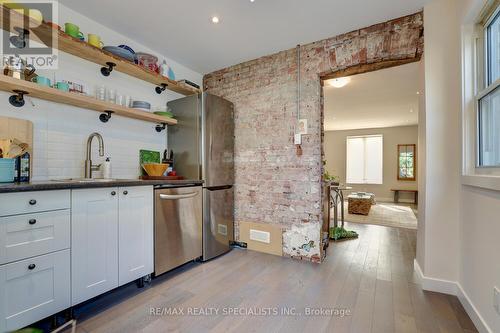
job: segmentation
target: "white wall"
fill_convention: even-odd
[[[397,157],[397,144],[418,144],[418,126],[400,126],[396,127],[335,131],[325,131],[324,145],[326,164],[326,168],[330,174],[340,177],[340,182],[346,184],[346,136],[372,135],[383,134],[383,184],[347,184],[353,188],[353,191],[361,191],[374,193],[378,201],[393,201],[393,192],[390,190],[395,188],[417,190],[417,181],[398,181],[397,176],[398,172]],[[413,194],[407,193],[401,193],[401,199],[406,201],[413,202]],[[417,179],[419,170],[417,168]]]
[[[485,0],[437,0],[424,7],[425,25],[426,145],[427,152],[426,165],[427,178],[425,182],[426,194],[425,233],[418,235],[418,246],[425,245],[418,252],[425,256],[424,261],[419,255],[417,259],[422,270],[428,289],[453,292],[452,285],[480,332],[500,332],[500,315],[493,309],[493,286],[500,287],[500,265],[498,259],[500,248],[498,237],[500,233],[500,192],[461,184],[466,182],[472,184],[471,177],[461,177],[462,165],[464,174],[473,176],[475,172],[467,162],[474,159],[473,152],[468,145],[473,142],[470,112],[473,105],[471,90],[473,86],[468,80],[472,79],[470,54],[466,52],[461,56],[462,44],[472,43],[472,36],[467,36]],[[493,187],[496,178],[484,181]],[[466,120],[462,125],[462,110]],[[462,32],[468,39],[462,40]]]
[[[461,46],[458,18],[458,7],[455,0],[436,0],[424,7],[425,79],[425,129],[426,133],[425,184],[425,233],[424,237],[425,251],[425,258],[421,266],[423,273],[428,277],[442,280],[457,281],[458,275],[460,187],[461,157],[460,148],[460,94],[461,90],[460,61]]]
[[[8,102],[9,93],[0,92],[0,115],[31,120],[34,124],[34,166],[33,175],[35,180],[53,179],[83,176],[86,140],[89,134],[96,131],[104,136],[106,155],[112,157],[113,177],[122,178],[136,178],[139,174],[139,149],[164,150],[166,143],[165,131],[159,134],[154,130],[155,124],[116,116],[104,125],[98,119],[99,113],[65,105],[33,99],[34,107],[28,100],[24,108],[14,108]],[[55,74],[58,80],[64,79],[73,80],[86,84],[93,95],[95,87],[102,85],[116,90],[119,94],[132,96],[135,100],[146,100],[155,105],[163,105],[168,101],[183,96],[170,92],[159,95],[155,94],[153,85],[115,71],[107,78],[100,74],[100,66],[59,51],[59,67],[57,71],[40,70],[36,72],[53,80]],[[127,44],[136,51],[144,51],[158,55],[161,62],[165,58],[174,70],[177,79],[188,79],[201,85],[203,76],[145,47],[139,43],[131,40],[75,12],[60,4],[59,9],[59,22],[62,27],[68,20],[78,25],[85,34],[90,32],[99,34],[107,45]],[[98,158],[97,145],[95,141],[93,161],[99,164],[103,159]]]

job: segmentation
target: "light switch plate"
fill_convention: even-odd
[[[494,307],[497,313],[500,315],[500,289],[498,287],[494,287]]]
[[[295,134],[294,139],[294,144],[297,145],[301,145],[302,143],[302,134]]]

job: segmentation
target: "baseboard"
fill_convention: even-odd
[[[417,274],[423,290],[432,291],[457,296],[457,283],[453,281],[427,277],[423,275],[423,273],[416,259],[414,259],[414,269]]]
[[[494,333],[487,324],[484,319],[481,315],[459,283],[457,283],[457,296],[465,310],[473,322],[479,332],[484,333]]]
[[[486,323],[481,315],[461,286],[458,282],[427,277],[423,273],[416,259],[414,259],[414,269],[423,290],[437,292],[457,296],[457,297],[479,332],[484,333],[493,333],[493,332]]]

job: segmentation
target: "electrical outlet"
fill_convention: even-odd
[[[500,289],[498,287],[494,287],[494,307],[497,313],[500,315]]]

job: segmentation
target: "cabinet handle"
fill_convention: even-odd
[[[29,204],[32,205],[36,205],[37,201],[35,199],[31,199],[30,201],[29,199]]]
[[[34,264],[30,264],[28,267],[29,270],[31,270],[35,269],[36,265]]]
[[[122,194],[127,195],[128,193],[128,191],[126,190],[122,192],[124,193]]]
[[[29,222],[30,225],[32,225],[36,224],[37,220],[35,219],[30,219]]]
[[[115,190],[114,192],[113,190],[111,193],[112,196],[115,196],[116,194]]]

